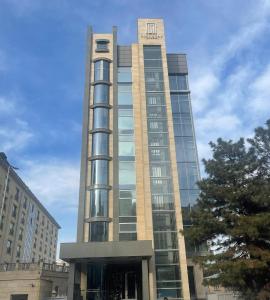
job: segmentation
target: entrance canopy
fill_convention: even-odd
[[[153,254],[152,241],[148,240],[141,240],[139,241],[120,241],[100,242],[78,243],[62,243],[60,250],[60,258],[65,261],[70,262],[81,261],[79,260],[85,261],[83,260],[92,261],[90,260],[96,261],[99,259],[103,260],[110,259],[114,259],[119,260],[123,259],[140,260],[143,258],[146,259],[150,259]]]

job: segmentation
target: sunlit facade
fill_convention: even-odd
[[[78,216],[77,243],[61,244],[60,257],[70,263],[69,300],[76,299],[92,300],[97,299],[165,299],[204,299],[204,292],[201,286],[202,274],[188,259],[186,247],[190,256],[195,249],[192,245],[186,245],[183,237],[180,232],[184,226],[190,226],[188,214],[195,202],[198,194],[196,183],[199,178],[198,162],[192,115],[190,95],[187,78],[188,72],[185,54],[166,54],[163,20],[159,19],[138,19],[138,42],[129,46],[118,46],[117,41],[117,31],[114,27],[112,34],[96,34],[89,29],[87,40],[88,44],[83,122],[80,194]]]

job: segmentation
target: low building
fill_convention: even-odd
[[[43,261],[48,263],[52,263],[56,260],[56,256],[58,233],[60,226],[17,174],[14,167],[9,163],[5,154],[0,152],[0,263],[31,262]]]
[[[67,289],[68,267],[64,265],[42,263],[10,263],[0,264],[0,300],[44,300],[55,299],[62,300],[66,299]]]

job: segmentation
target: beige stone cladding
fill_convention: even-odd
[[[59,296],[67,296],[67,280],[68,276],[67,269],[64,270],[64,272],[59,271],[53,271],[53,265],[50,265],[52,270],[46,269],[48,270],[44,270],[45,264],[28,264],[26,270],[21,269],[23,265],[16,265],[13,270],[8,271],[4,271],[2,265],[0,272],[0,300],[10,300],[12,295],[28,295],[28,300],[42,300],[52,296],[52,291],[58,291]]]
[[[20,261],[34,261],[43,260],[51,264],[56,258],[58,232],[59,226],[54,219],[43,206],[13,169],[9,165],[6,159],[1,156],[0,159],[0,209],[0,217],[1,221],[0,228],[0,263],[6,263]],[[10,168],[9,172],[8,181],[6,181],[8,172],[8,168]],[[5,198],[3,203],[4,192]]]

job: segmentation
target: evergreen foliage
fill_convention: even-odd
[[[243,138],[236,142],[223,140],[219,138],[216,143],[209,142],[214,156],[210,159],[203,161],[208,177],[201,180],[198,184],[201,191],[198,202],[191,215],[193,225],[187,230],[185,229],[184,234],[186,238],[199,245],[207,243],[211,250],[206,255],[193,258],[202,266],[205,274],[204,284],[213,286],[220,285],[238,292],[247,300],[264,299],[270,299],[270,120],[268,120],[265,127],[256,128],[254,137],[245,141]]]

